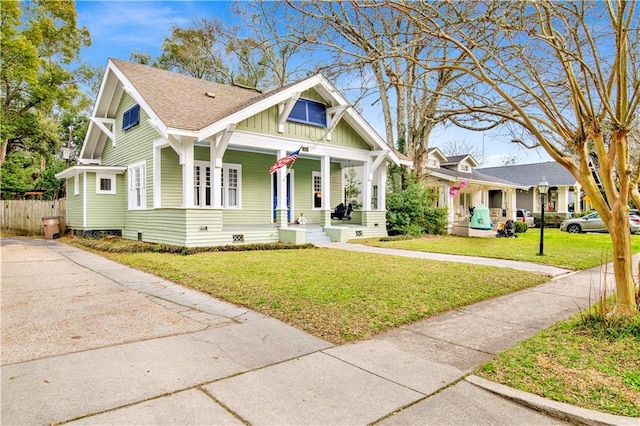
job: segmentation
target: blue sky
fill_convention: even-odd
[[[158,56],[165,37],[169,35],[173,26],[188,26],[194,19],[227,16],[230,3],[224,1],[88,1],[79,0],[75,3],[78,14],[78,25],[86,27],[91,34],[92,46],[81,51],[82,60],[96,66],[104,67],[109,57],[128,60],[131,52],[135,51],[148,52],[154,57]],[[463,141],[476,145],[480,151],[484,145],[486,160],[482,166],[487,167],[498,166],[502,164],[501,158],[511,155],[515,156],[519,164],[549,161],[548,155],[542,150],[530,151],[511,143],[509,137],[491,132],[484,133],[484,144],[482,133],[449,128],[434,130],[429,146],[441,146],[452,140]],[[363,114],[381,136],[385,130],[381,127],[382,119],[380,113]]]

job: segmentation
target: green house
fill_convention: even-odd
[[[132,239],[193,247],[244,243],[342,241],[352,238],[386,235],[385,216],[385,193],[387,164],[401,161],[373,129],[321,74],[267,93],[206,81],[135,63],[109,59],[77,165],[56,175],[67,180],[67,228],[78,234],[113,234]],[[353,202],[356,207],[348,217],[334,216],[337,205]],[[295,161],[270,173],[273,164],[297,151]]]

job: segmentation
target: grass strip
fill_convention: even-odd
[[[586,234],[571,234],[555,229],[545,229],[544,240],[544,256],[539,256],[539,229],[531,228],[527,232],[518,234],[518,238],[494,238],[464,237],[449,235],[431,235],[413,239],[375,238],[354,240],[350,242],[378,247],[471,256],[477,256],[547,264],[555,266],[578,270],[588,269],[611,261],[613,255],[611,238],[609,234],[590,233]],[[632,253],[640,253],[640,235],[631,235],[631,242]]]
[[[587,313],[581,313],[533,336],[501,354],[478,370],[476,374],[487,379],[550,399],[602,412],[640,418],[640,318],[631,319],[622,324],[618,321],[614,323],[597,317],[593,309]]]

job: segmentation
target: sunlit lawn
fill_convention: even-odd
[[[477,374],[494,381],[548,398],[594,410],[632,417],[640,417],[640,319],[624,327],[618,326],[615,337],[609,336],[590,327],[584,327],[579,319],[587,314],[583,313],[539,333],[501,354],[495,359],[481,368]],[[611,331],[611,325],[605,325],[607,331]]]
[[[462,255],[487,257],[541,263],[574,269],[587,269],[612,260],[612,244],[609,234],[588,233],[584,234],[571,234],[555,229],[544,229],[544,255],[539,257],[540,233],[539,228],[531,228],[527,232],[518,234],[518,238],[485,238],[475,237],[471,238],[447,235],[439,236],[427,236],[420,238],[408,240],[388,241],[379,241],[379,239],[353,240],[352,243],[391,248]],[[631,235],[632,253],[640,253],[640,235]]]
[[[459,307],[542,283],[548,280],[549,276],[493,267],[456,263],[429,261],[400,257],[326,249],[202,253],[188,256],[156,253],[103,253],[109,258],[203,291],[230,302],[248,307],[283,321],[333,343],[338,343],[370,337],[385,330]]]

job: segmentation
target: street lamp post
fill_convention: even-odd
[[[538,255],[544,255],[544,225],[545,201],[545,197],[549,189],[549,184],[544,177],[543,177],[541,182],[537,186],[538,192],[540,193],[541,201],[541,213],[540,236],[540,244],[539,251]]]

